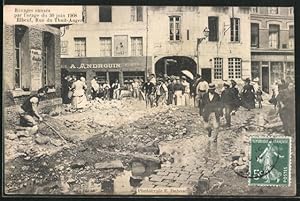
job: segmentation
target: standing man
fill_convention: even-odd
[[[230,87],[230,83],[229,82],[225,82],[224,85],[224,90],[222,92],[221,96],[221,100],[223,107],[225,111],[226,127],[230,127],[231,125],[231,113],[234,107],[233,105],[234,103],[234,96],[233,92]]]
[[[133,96],[134,98],[138,98],[139,92],[139,84],[137,79],[134,79],[134,82],[132,84],[133,92]]]
[[[203,103],[202,105],[203,100],[203,96],[206,92],[207,93],[209,86],[207,81],[206,81],[200,76],[199,82],[196,88],[196,99],[198,103],[199,109],[199,113],[201,117],[203,113]]]
[[[96,79],[96,77],[95,75],[91,81],[92,95],[91,93],[92,97],[92,101],[93,100],[97,97],[98,97],[99,89],[99,85]]]
[[[190,83],[185,80],[187,79],[186,76],[182,76],[182,84],[184,88],[183,97],[183,105],[187,106],[190,105]]]
[[[213,142],[217,142],[218,133],[220,121],[220,117],[223,115],[222,112],[220,98],[219,94],[216,93],[215,90],[216,89],[215,84],[211,83],[209,86],[208,92],[203,95],[202,103],[203,109],[203,113],[204,125],[208,132],[208,138],[212,137]]]
[[[172,78],[171,77],[168,81],[168,85],[167,86],[168,90],[168,94],[167,105],[173,104],[174,90],[174,83]]]
[[[111,88],[107,79],[103,85],[104,93],[104,99],[106,100],[110,100],[111,96],[110,92],[111,90],[110,91]]]
[[[34,118],[35,116],[41,123],[43,120],[43,119],[39,113],[38,106],[41,99],[45,97],[48,90],[48,87],[44,87],[38,90],[36,95],[33,95],[26,99],[22,105],[21,105],[19,113],[20,121],[20,125],[26,127],[31,127],[31,133],[33,134],[37,132],[38,128],[37,123]]]
[[[145,94],[146,108],[150,102],[150,107],[153,107],[155,94],[155,85],[150,80],[152,79],[149,77],[148,76],[147,81],[143,86],[143,91]]]
[[[112,84],[113,94],[113,99],[119,99],[120,91],[120,85],[118,81],[119,80],[114,80],[116,81]]]
[[[201,77],[201,75],[199,74],[197,74],[195,80],[194,78],[193,83],[191,87],[191,95],[193,98],[195,108],[196,107],[198,107],[198,101],[195,99],[197,98],[196,95],[197,95],[196,90],[198,84],[199,84]]]
[[[182,105],[182,99],[184,91],[184,87],[181,82],[179,77],[176,77],[176,83],[174,85],[174,91],[175,101],[175,105],[179,106]]]

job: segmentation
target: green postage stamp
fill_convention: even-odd
[[[291,138],[282,136],[274,137],[251,137],[250,144],[250,154],[251,158],[249,166],[250,170],[249,185],[264,186],[290,186],[291,162]]]

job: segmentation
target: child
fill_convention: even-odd
[[[259,108],[262,108],[262,100],[263,102],[262,96],[262,92],[260,87],[259,87],[256,93],[256,99],[258,102]]]

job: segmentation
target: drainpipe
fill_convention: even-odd
[[[148,73],[147,69],[148,71],[147,65],[148,67],[148,29],[149,27],[148,22],[149,24],[148,19],[148,6],[146,6],[146,61],[145,72],[145,76],[147,79]],[[144,80],[146,81],[146,79]]]

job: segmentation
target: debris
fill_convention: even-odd
[[[81,168],[85,166],[86,165],[86,161],[82,160],[78,159],[80,160],[77,160],[70,165],[71,168],[73,169],[77,168]]]
[[[124,167],[121,161],[119,160],[115,160],[113,161],[109,161],[98,163],[95,164],[95,169],[124,169]]]
[[[40,145],[44,145],[48,143],[50,141],[48,137],[44,136],[38,136],[35,140],[36,143]]]

